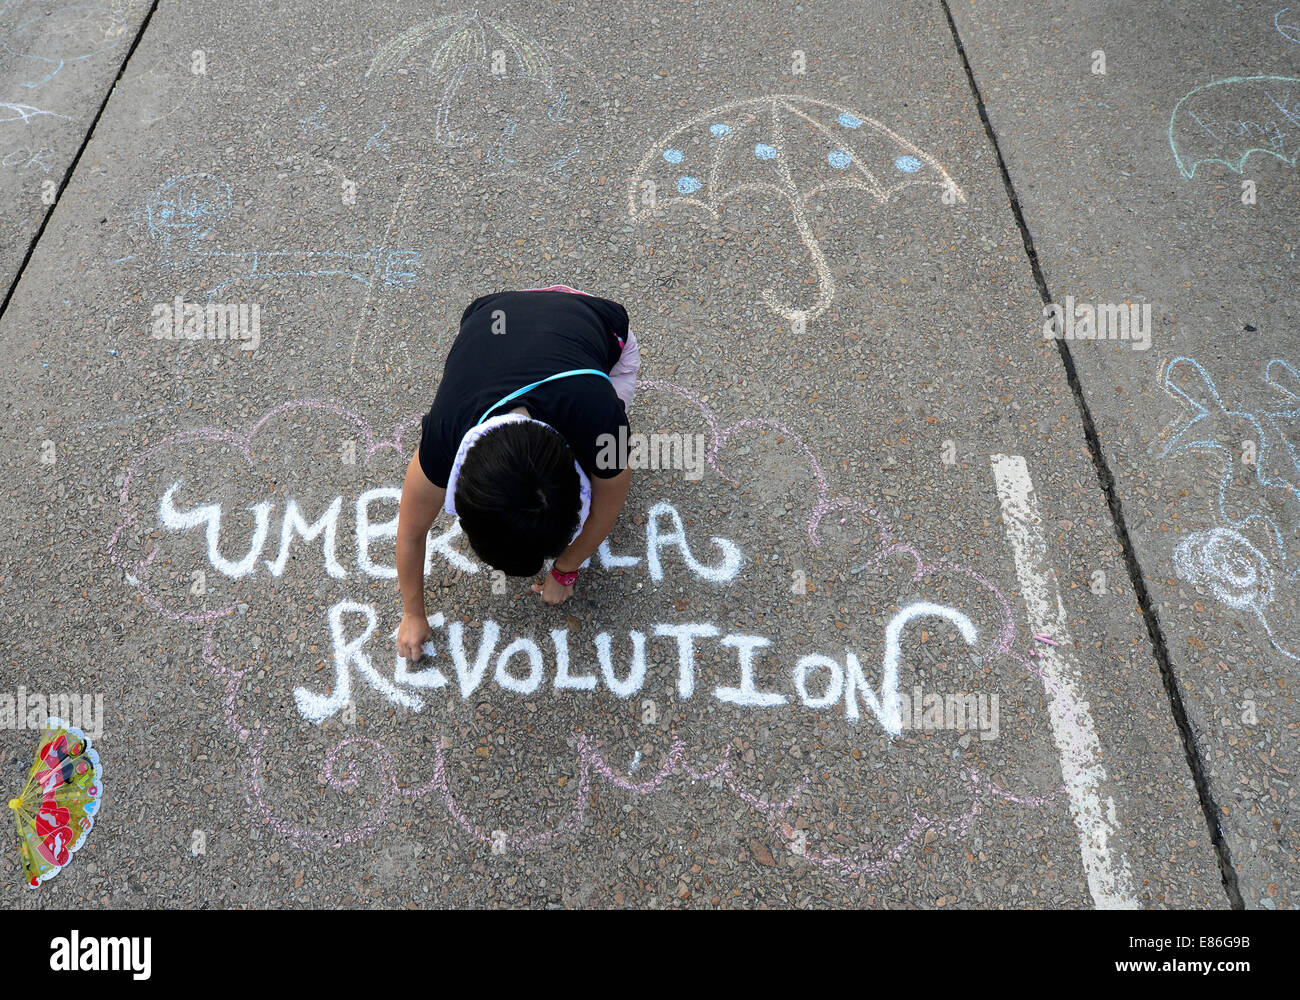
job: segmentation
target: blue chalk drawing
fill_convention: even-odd
[[[231,188],[222,180],[205,172],[167,179],[136,212],[136,220],[144,226],[161,251],[154,259],[165,268],[208,268],[217,263],[233,275],[214,285],[207,295],[209,303],[231,285],[249,279],[335,277],[350,279],[366,286],[409,286],[416,281],[425,256],[419,251],[374,247],[361,251],[309,250],[259,250],[213,251],[203,249],[202,242],[232,209]]]
[[[756,191],[770,192],[788,204],[796,237],[817,275],[817,299],[808,305],[787,302],[769,287],[761,294],[770,311],[798,325],[822,315],[835,295],[835,281],[808,215],[807,201],[833,188],[866,191],[881,205],[906,188],[921,186],[941,188],[956,203],[966,198],[940,163],[881,123],[826,102],[804,96],[783,94],[734,101],[692,116],[650,148],[628,181],[628,211],[634,223],[679,204],[701,208],[717,221],[728,197],[742,194],[747,200]],[[640,199],[647,182],[659,190],[674,186],[678,196],[660,198],[648,204]],[[694,167],[689,175],[671,169],[682,161]],[[899,178],[900,162],[917,165]],[[780,213],[768,216],[769,223],[780,225]]]
[[[914,173],[918,171],[922,168],[921,162],[916,158],[909,155],[899,157],[895,161],[895,167],[899,170],[905,173]]]
[[[46,162],[47,158],[54,155],[56,151],[52,147],[45,146],[37,149],[26,147],[19,147],[9,151],[0,161],[0,165],[7,168],[26,169],[34,165],[39,167],[48,174],[52,166]]]
[[[365,151],[369,151],[373,146],[379,146],[384,149],[388,149],[392,145],[388,142],[380,142],[379,138],[387,129],[387,122],[384,121],[379,130],[369,137],[365,147]]]
[[[316,111],[300,122],[300,131],[304,134],[309,134],[314,131],[326,131],[325,127],[321,122],[321,117],[327,106],[322,101]]]
[[[1264,363],[1263,382],[1286,399],[1282,407],[1250,410],[1232,409],[1224,402],[1211,375],[1193,358],[1177,357],[1169,363],[1162,381],[1165,392],[1190,407],[1192,414],[1175,425],[1161,454],[1162,458],[1188,452],[1213,453],[1224,462],[1215,500],[1216,529],[1184,538],[1175,551],[1175,565],[1184,579],[1210,588],[1219,599],[1230,606],[1255,610],[1275,649],[1294,660],[1300,657],[1281,646],[1266,608],[1273,599],[1277,579],[1292,585],[1300,576],[1300,455],[1292,441],[1300,427],[1300,373],[1290,362],[1276,358]],[[1238,454],[1245,440],[1257,442],[1254,463],[1242,462],[1241,478],[1260,492],[1254,502],[1238,487]],[[1268,538],[1272,552],[1262,553],[1246,536]],[[1274,515],[1279,509],[1290,512],[1292,525],[1279,524]],[[1178,380],[1191,381],[1196,398],[1179,384]]]
[[[1182,97],[1175,105],[1168,128],[1169,144],[1182,179],[1192,179],[1198,167],[1205,163],[1218,163],[1237,173],[1243,173],[1247,159],[1254,153],[1264,153],[1295,167],[1300,148],[1300,78],[1271,76],[1229,77],[1197,87]]]
[[[562,169],[580,152],[579,143],[575,140],[569,152],[563,157],[555,162],[551,167],[551,171],[559,175],[567,181],[570,175]]]
[[[232,208],[231,187],[213,175],[204,172],[170,178],[158,187],[135,213],[135,221],[144,225],[150,236],[162,249],[164,259],[171,260],[174,254],[173,241],[181,237],[185,239],[185,249],[192,254],[201,254],[200,242],[208,236],[217,222],[229,215]]]
[[[1274,19],[1274,23],[1276,30],[1291,42],[1300,43],[1300,23],[1282,23],[1281,16],[1290,10],[1289,6],[1278,11]]]
[[[566,123],[572,122],[574,118],[563,115],[563,111],[567,104],[568,100],[568,96],[567,92],[561,91],[556,99],[548,106],[547,111],[548,118],[554,121]]]
[[[33,121],[48,116],[67,120],[68,116],[34,107],[30,105],[6,102],[0,102],[0,124],[22,121],[23,124],[29,124]]]
[[[47,83],[60,73],[68,63],[87,59],[116,47],[122,40],[126,25],[125,19],[112,10],[91,6],[68,6],[50,11],[13,28],[0,37],[0,47],[10,54],[32,65],[30,71],[33,78],[20,82],[20,86],[33,89]]]
[[[513,139],[516,128],[516,122],[506,115],[504,128],[496,140],[486,153],[489,162],[500,165],[517,163],[519,158],[510,156],[507,151]]]
[[[134,221],[146,230],[154,245],[153,252],[134,253],[115,259],[114,264],[131,261],[150,262],[162,268],[196,273],[196,282],[210,281],[214,271],[224,274],[208,291],[206,304],[211,305],[230,287],[247,280],[342,278],[372,289],[380,287],[406,288],[416,283],[424,263],[424,252],[378,246],[356,251],[322,250],[206,250],[204,242],[233,209],[231,186],[210,173],[195,173],[167,179],[134,213]],[[182,395],[176,403],[146,412],[99,423],[85,425],[85,429],[97,429],[136,421],[175,410],[192,397],[193,391],[178,372]],[[188,343],[181,342],[182,359]]]
[[[610,107],[599,78],[561,49],[549,50],[504,22],[467,10],[422,20],[359,52],[347,45],[296,75],[296,86],[282,94],[281,107],[296,122],[320,99],[328,103],[320,122],[338,142],[333,151],[294,149],[295,155],[311,160],[312,174],[340,170],[350,156],[343,180],[369,174],[373,191],[377,188],[376,170],[399,185],[413,175],[421,179],[421,191],[478,181],[486,184],[493,175],[511,178],[509,193],[516,202],[527,197],[519,182],[559,191],[576,167],[594,167],[588,146],[600,135]],[[472,156],[443,155],[447,149],[463,148],[472,142]],[[310,118],[301,127],[316,128]]]

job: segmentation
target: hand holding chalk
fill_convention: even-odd
[[[532,591],[540,595],[543,602],[552,605],[558,605],[564,603],[573,593],[575,589],[571,586],[565,586],[560,583],[548,572],[545,576],[544,583],[540,585],[535,582],[532,586]]]
[[[397,653],[413,664],[419,661],[423,654],[423,646],[433,638],[433,632],[425,615],[404,614],[397,634]]]

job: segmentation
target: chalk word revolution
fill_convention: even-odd
[[[622,700],[643,692],[647,680],[646,634],[633,629],[627,635],[632,652],[625,667],[615,667],[612,637],[603,631],[592,640],[600,673],[578,672],[572,662],[567,627],[550,631],[550,657],[533,637],[516,637],[501,647],[499,624],[484,620],[474,651],[467,648],[465,623],[447,622],[441,612],[428,617],[431,628],[446,630],[452,678],[434,665],[412,674],[406,659],[396,654],[391,682],[375,668],[364,648],[377,629],[377,615],[372,605],[342,600],[327,612],[333,641],[334,684],[328,694],[297,686],[293,694],[300,715],[317,724],[346,709],[352,699],[352,671],[391,702],[420,712],[425,702],[412,689],[441,689],[455,681],[462,699],[469,700],[483,685],[492,666],[491,679],[501,690],[526,697],[538,693],[549,676],[552,691],[591,691],[600,686]],[[953,622],[969,645],[975,646],[977,632],[967,616],[944,606],[920,602],[901,609],[887,625],[885,669],[880,690],[873,689],[857,655],[846,647],[843,664],[835,658],[814,652],[799,657],[788,674],[789,692],[760,688],[756,675],[755,652],[771,645],[770,638],[748,634],[724,634],[712,623],[659,623],[649,629],[651,635],[676,641],[678,657],[677,695],[687,701],[696,693],[696,641],[716,638],[718,646],[735,651],[737,683],[712,687],[711,695],[719,702],[753,708],[774,708],[796,702],[809,709],[822,710],[842,707],[845,719],[858,721],[860,700],[890,736],[900,736],[904,727],[903,700],[897,687],[902,631],[916,617],[941,617]],[[360,615],[365,623],[359,634],[348,634],[345,615]],[[426,659],[437,656],[433,642],[425,645]]]
[[[578,668],[572,659],[567,628],[551,631],[549,657],[537,640],[521,635],[501,645],[500,625],[486,619],[471,652],[464,622],[448,622],[440,612],[428,618],[433,629],[445,629],[449,673],[436,664],[417,671],[395,652],[391,681],[375,667],[366,647],[378,629],[378,616],[372,605],[344,599],[326,612],[332,638],[333,682],[328,694],[298,686],[293,695],[301,717],[318,724],[344,710],[353,699],[353,674],[391,702],[419,712],[426,704],[417,692],[454,686],[468,700],[489,679],[501,689],[522,696],[538,692],[548,677],[553,692],[591,691],[600,686],[622,700],[643,691],[647,679],[646,632],[631,630],[622,646],[632,650],[625,666],[615,667],[613,637],[603,632],[592,639],[599,673]],[[677,649],[677,696],[686,701],[696,692],[696,642],[707,639],[735,652],[736,683],[712,687],[711,695],[720,702],[754,708],[772,708],[797,703],[814,710],[841,708],[848,721],[860,719],[860,701],[891,736],[899,736],[905,725],[898,680],[903,630],[916,618],[942,618],[953,624],[970,647],[977,645],[977,629],[964,613],[940,605],[919,601],[900,610],[886,626],[883,670],[879,688],[873,688],[857,654],[846,647],[842,659],[814,652],[799,656],[787,674],[785,691],[761,688],[756,671],[756,652],[773,644],[765,636],[725,633],[713,623],[659,623],[648,628],[649,636],[675,641]],[[284,572],[296,539],[320,544],[326,573],[337,580],[349,576],[336,551],[343,497],[335,497],[315,521],[308,523],[295,499],[286,502],[274,558],[261,558],[271,532],[273,502],[263,501],[250,508],[254,523],[246,551],[234,558],[222,553],[220,503],[206,503],[181,511],[173,499],[183,483],[177,480],[159,500],[158,519],[164,529],[175,532],[204,531],[209,566],[226,577],[243,578],[264,570],[277,578]],[[665,579],[664,552],[675,548],[692,576],[718,585],[736,579],[745,559],[736,543],[715,535],[709,540],[719,555],[713,563],[702,562],[691,549],[681,515],[666,500],[651,507],[646,516],[644,562],[652,582]],[[400,489],[384,486],[363,492],[354,503],[357,572],[371,578],[396,579],[396,567],[378,561],[372,553],[377,541],[396,538],[398,516],[376,522],[371,511],[372,505],[400,502]],[[482,568],[452,546],[460,530],[458,522],[426,545],[426,574],[436,554],[457,569],[473,575]],[[637,567],[643,557],[613,554],[606,541],[596,556],[605,569]],[[427,659],[438,655],[431,642],[423,649]],[[360,629],[348,626],[359,615]]]

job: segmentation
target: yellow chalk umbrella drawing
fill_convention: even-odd
[[[781,94],[729,102],[695,116],[673,130],[647,152],[632,175],[628,190],[628,210],[634,224],[675,204],[698,206],[717,221],[727,199],[749,192],[773,192],[789,205],[795,230],[817,274],[818,292],[815,302],[803,307],[783,300],[770,288],[762,292],[763,301],[775,314],[801,325],[823,314],[835,295],[835,284],[825,256],[806,214],[809,201],[824,192],[839,188],[865,191],[881,205],[905,189],[918,186],[939,188],[949,203],[965,202],[965,195],[936,159],[874,119],[828,102],[798,95]]]
[[[481,16],[477,10],[467,10],[418,23],[386,42],[372,60],[365,76],[369,78],[413,64],[444,84],[435,122],[435,139],[446,145],[461,145],[476,138],[476,133],[454,134],[451,127],[451,118],[458,92],[470,70],[484,71],[504,79],[524,79],[540,83],[550,94],[554,89],[554,70],[543,46],[509,23]]]

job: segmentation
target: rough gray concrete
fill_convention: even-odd
[[[1178,728],[1057,348],[1042,339],[1040,293],[942,6],[884,3],[847,22],[841,5],[744,3],[721,9],[628,4],[508,5],[402,35],[439,14],[419,4],[226,6],[219,16],[160,3],[0,323],[9,379],[0,590],[6,689],[104,694],[105,806],[83,852],[40,892],[7,895],[5,906],[465,906],[1222,907],[1229,903]],[[625,301],[644,351],[633,429],[703,436],[713,461],[697,480],[676,469],[640,472],[610,548],[633,563],[589,570],[570,604],[546,609],[515,579],[501,587],[459,547],[434,557],[427,590],[440,674],[402,678],[390,639],[400,616],[388,537],[358,544],[358,497],[399,482],[464,304],[485,291],[562,281]],[[877,689],[895,653],[900,693],[998,697],[998,731],[908,726],[894,740],[868,705],[822,698],[829,677],[861,674]],[[175,301],[260,306],[259,348],[153,337],[154,308]],[[526,654],[467,678],[486,622],[539,645],[543,679],[525,693]],[[276,564],[289,501],[312,523],[338,498],[336,565],[301,537]],[[1004,524],[992,456],[1022,456],[1040,510],[1008,505],[1019,526]],[[715,625],[697,644],[694,690],[682,693],[677,644],[656,626]],[[179,511],[220,505],[217,540],[163,523],[164,497]],[[752,635],[754,682],[775,704],[735,705],[743,638]],[[4,732],[5,772],[21,782],[35,734]],[[558,645],[594,690],[556,689]],[[635,633],[645,637],[645,679],[626,686]],[[186,81],[174,60],[198,50],[209,73]],[[468,46],[439,61],[432,53],[463,29]],[[395,506],[376,497],[362,516],[385,522]],[[456,672],[452,632],[462,635],[471,663]],[[1051,647],[1032,636],[1061,607]],[[651,543],[670,530],[679,515],[685,545]],[[716,216],[683,200],[721,197]],[[0,869],[17,885],[16,853]]]
[[[148,6],[140,0],[116,0],[96,5],[62,5],[14,0],[0,7],[0,89],[4,96],[0,100],[0,288],[7,295],[31,244],[56,197],[80,147],[139,32]]]
[[[1300,182],[1293,166],[1300,136],[1300,32],[1280,4],[1182,5],[1177,12],[1118,3],[1055,3],[1016,13],[997,3],[952,7],[1054,301],[1151,304],[1154,328],[1149,350],[1118,342],[1068,341],[1168,648],[1168,656],[1247,907],[1295,906],[1298,855],[1295,673],[1300,651],[1295,582],[1300,570],[1300,467],[1297,463],[1297,262]],[[1105,74],[1092,70],[1103,52]]]

